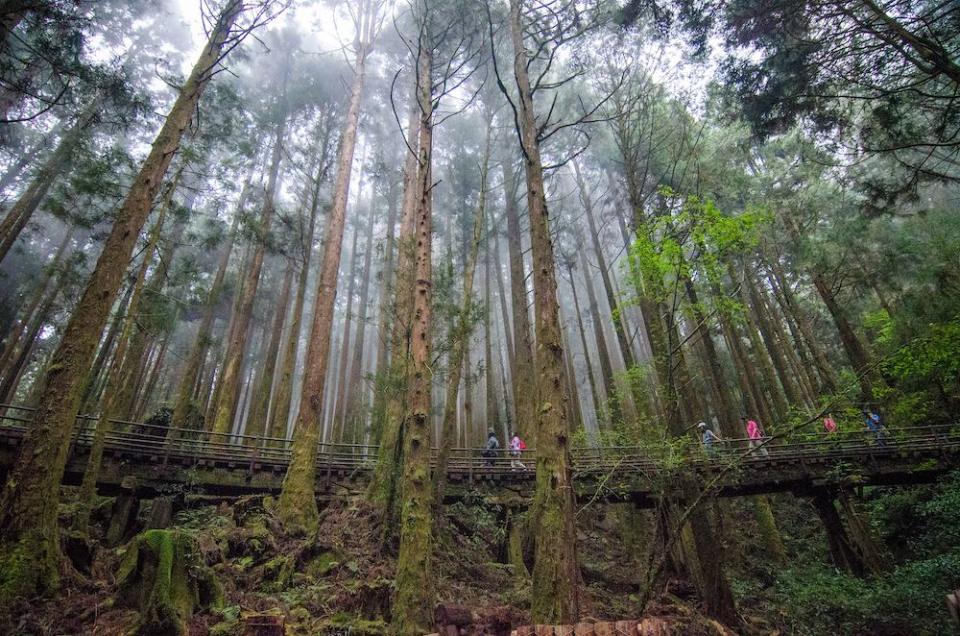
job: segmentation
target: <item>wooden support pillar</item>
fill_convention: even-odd
[[[825,527],[831,559],[836,567],[850,572],[858,576],[863,576],[865,572],[864,564],[854,549],[835,506],[832,493],[822,491],[814,495],[811,500],[814,508]]]
[[[852,545],[861,558],[867,572],[874,575],[880,574],[886,569],[884,565],[885,561],[878,541],[871,530],[868,523],[857,510],[853,501],[848,492],[841,489],[838,494],[838,499],[845,519]]]

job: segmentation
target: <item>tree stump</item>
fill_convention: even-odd
[[[175,530],[148,530],[134,538],[129,544],[117,574],[117,581],[121,603],[138,609],[141,614],[134,633],[141,636],[156,635],[183,635],[187,633],[187,623],[196,609],[222,606],[222,591],[211,570],[204,564],[194,537],[186,532]]]

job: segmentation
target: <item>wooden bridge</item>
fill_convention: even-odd
[[[836,486],[887,485],[931,482],[960,464],[960,424],[891,429],[883,445],[870,433],[858,430],[826,435],[800,435],[771,440],[760,449],[750,449],[748,440],[727,440],[709,455],[691,438],[688,443],[629,447],[582,448],[572,450],[574,478],[579,497],[616,501],[631,501],[641,507],[651,507],[660,497],[673,493],[679,469],[698,476],[702,486],[723,497],[789,492],[803,496]],[[98,487],[103,494],[116,493],[132,479],[143,496],[175,492],[232,496],[245,494],[278,492],[290,458],[290,441],[282,439],[228,435],[115,420],[107,441]],[[481,457],[481,449],[461,448],[453,450],[448,467],[450,501],[475,496],[518,506],[532,494],[536,451],[525,451],[520,459],[527,469],[514,469],[506,450],[494,458]],[[378,450],[374,446],[321,443],[317,454],[317,496],[334,497],[361,492],[375,463]],[[0,477],[10,468],[31,420],[31,408],[0,404]],[[84,470],[96,418],[80,415],[63,483],[79,484]]]

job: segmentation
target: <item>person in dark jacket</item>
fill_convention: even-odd
[[[494,466],[494,459],[497,457],[500,446],[499,441],[493,428],[488,430],[488,438],[484,450],[482,451],[482,455],[486,460],[483,465],[490,467]]]

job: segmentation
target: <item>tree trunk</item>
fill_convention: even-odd
[[[383,540],[392,535],[390,519],[394,516],[400,465],[400,431],[404,408],[402,395],[409,361],[411,332],[408,320],[412,314],[413,288],[415,281],[415,241],[414,232],[420,181],[418,153],[420,114],[418,102],[418,78],[414,80],[410,95],[411,109],[407,132],[407,153],[404,170],[404,185],[401,227],[398,240],[397,273],[393,307],[393,325],[390,338],[390,363],[381,379],[382,408],[376,409],[374,416],[380,419],[380,425],[375,428],[373,438],[379,440],[378,456],[367,492],[367,499],[379,512],[383,520]]]
[[[27,434],[0,498],[0,605],[7,605],[13,598],[51,591],[59,585],[58,568],[57,503],[76,415],[99,337],[107,320],[139,233],[149,213],[152,202],[205,87],[221,54],[221,50],[243,5],[236,0],[228,3],[210,33],[209,40],[179,94],[117,215],[89,281],[66,327],[60,344],[54,353],[44,379],[33,426]]]
[[[29,185],[9,210],[0,225],[0,263],[4,260],[20,233],[28,222],[57,178],[68,169],[73,154],[83,139],[85,131],[98,113],[101,100],[96,97],[84,110],[70,129],[62,138],[56,148],[46,160]]]
[[[177,427],[188,427],[192,423],[199,429],[199,417],[189,418],[192,410],[196,416],[203,415],[204,410],[193,401],[194,390],[210,345],[217,305],[221,299],[223,284],[229,262],[236,240],[237,228],[250,182],[249,177],[243,188],[227,241],[219,260],[217,270],[206,296],[203,316],[190,350],[178,390],[171,421],[171,425],[168,435],[172,437]]]
[[[345,117],[338,156],[337,173],[325,234],[323,258],[321,262],[313,316],[306,357],[311,363],[305,366],[302,391],[294,431],[291,459],[283,484],[277,514],[288,531],[311,534],[317,529],[318,510],[314,494],[317,450],[323,409],[325,381],[329,360],[334,312],[337,290],[337,277],[340,265],[346,211],[365,77],[365,64],[369,49],[369,45],[361,45],[356,54],[355,71],[348,110]]]
[[[343,333],[340,351],[340,361],[338,367],[338,387],[333,419],[331,427],[331,441],[335,443],[344,442],[346,408],[345,404],[349,390],[347,382],[352,323],[354,319],[353,312],[353,302],[355,289],[357,257],[357,247],[359,232],[359,228],[354,227],[350,252],[350,267],[347,276],[347,300],[343,323]]]
[[[374,249],[373,245],[374,207],[371,196],[369,217],[367,223],[363,262],[361,273],[363,277],[358,298],[358,317],[349,382],[350,389],[347,395],[345,406],[346,431],[352,443],[356,443],[358,439],[362,440],[364,397],[363,359],[366,342],[366,330],[368,319],[368,306],[370,286],[372,254]]]
[[[610,424],[615,427],[622,426],[624,422],[624,418],[606,338],[604,324],[600,316],[596,295],[589,266],[583,250],[578,250],[580,259],[580,266],[582,271],[588,298],[588,311],[593,327],[596,347],[599,358],[602,381],[605,389],[604,400],[598,404],[598,409],[608,414]]]
[[[297,291],[291,318],[275,403],[275,407],[268,436],[274,438],[286,438],[292,405],[293,383],[300,341],[301,327],[315,234],[317,215],[320,205],[319,191],[324,181],[329,166],[325,163],[318,168],[314,178],[310,202],[309,220],[306,235],[302,238],[300,267]],[[324,157],[330,137],[329,127],[322,145]]]
[[[235,407],[243,363],[247,349],[247,335],[252,318],[254,301],[258,290],[261,273],[266,252],[268,236],[275,210],[275,197],[282,154],[282,148],[286,124],[286,113],[280,115],[277,127],[263,207],[261,212],[255,247],[243,279],[243,284],[236,310],[235,322],[224,360],[219,398],[213,421],[212,432],[223,435],[231,432],[235,416]]]
[[[576,289],[576,282],[573,274],[574,270],[571,262],[568,266],[568,273],[570,281],[571,290],[574,302],[574,308],[581,345],[585,359],[586,371],[591,392],[591,397],[596,415],[601,425],[605,424],[609,425],[609,420],[605,421],[605,412],[601,406],[600,396],[592,363],[582,318],[582,314]]]
[[[43,312],[37,312],[44,300],[48,297],[51,285],[54,281],[54,272],[61,266],[64,255],[75,233],[76,226],[71,226],[62,239],[49,263],[44,267],[42,276],[33,294],[30,302],[25,309],[15,327],[9,331],[4,342],[3,352],[0,356],[0,376],[5,377],[16,368],[8,368],[10,361],[21,342],[24,334],[36,320],[46,318]]]
[[[450,453],[454,444],[456,407],[464,360],[472,330],[470,319],[474,304],[473,292],[474,276],[485,225],[485,214],[492,128],[492,116],[487,121],[486,136],[480,172],[480,189],[478,202],[473,221],[472,238],[468,250],[464,255],[466,260],[464,267],[463,297],[452,335],[452,345],[449,364],[450,372],[448,377],[439,448],[433,476],[435,505],[438,509],[442,506],[447,477],[447,467]],[[469,424],[467,428],[469,435],[470,429]]]
[[[627,337],[625,325],[626,317],[617,299],[600,240],[599,232],[594,215],[593,204],[581,174],[578,163],[574,160],[573,165],[580,194],[580,199],[583,204],[594,253],[597,259],[597,264],[606,297],[612,316],[612,321],[624,364],[627,370],[634,368],[637,364]],[[627,385],[636,410],[641,411],[647,403],[640,387],[634,382],[628,380]]]
[[[531,512],[531,533],[536,542],[531,603],[531,617],[535,623],[554,624],[575,622],[579,614],[579,571],[577,559],[573,488],[570,461],[570,434],[563,383],[563,362],[553,247],[551,241],[533,96],[527,69],[528,58],[523,39],[522,0],[510,0],[510,18],[514,57],[514,72],[520,100],[520,133],[525,162],[533,267],[537,353],[535,357],[537,369],[536,447],[537,451],[536,487]]]
[[[512,162],[502,161],[502,167],[506,200],[505,213],[507,220],[507,238],[510,268],[510,279],[514,353],[511,373],[514,388],[513,392],[516,417],[514,424],[520,434],[532,440],[535,436],[536,408],[536,379],[534,366],[528,308],[528,298],[521,241],[521,233],[516,198],[516,185]]]
[[[874,398],[874,391],[872,377],[871,359],[865,347],[851,325],[846,313],[837,300],[833,291],[823,276],[815,272],[812,276],[815,287],[828,310],[839,333],[842,345],[853,368],[857,374],[860,387],[861,398],[864,403],[872,403]]]
[[[250,411],[243,434],[249,437],[244,440],[246,445],[253,445],[256,441],[250,437],[260,437],[266,433],[269,414],[270,399],[274,382],[277,362],[292,283],[294,268],[292,261],[288,261],[279,293],[274,300],[274,312],[269,342],[261,359]]]
[[[81,484],[77,497],[78,509],[73,521],[74,529],[86,536],[88,532],[89,515],[95,502],[96,487],[107,437],[113,430],[113,420],[123,416],[130,397],[123,387],[131,385],[132,369],[144,359],[142,341],[138,344],[137,323],[141,301],[158,278],[165,278],[165,272],[155,272],[151,280],[147,282],[147,273],[153,262],[167,214],[170,210],[174,192],[183,167],[168,185],[144,250],[141,265],[138,269],[114,355],[107,373],[104,404],[96,426]],[[161,269],[165,270],[163,259],[161,255]],[[169,261],[170,253],[166,254]]]
[[[423,19],[417,64],[420,113],[418,156],[418,202],[415,229],[415,277],[412,311],[409,322],[411,328],[410,361],[406,392],[406,409],[402,430],[402,457],[399,549],[395,582],[396,596],[393,604],[392,631],[400,636],[411,636],[430,632],[433,621],[433,595],[430,563],[433,556],[432,515],[433,500],[430,476],[431,442],[431,374],[430,370],[432,275],[432,209],[433,85],[430,17],[428,13]]]

